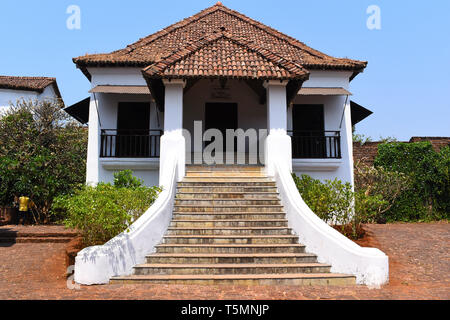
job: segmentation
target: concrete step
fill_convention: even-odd
[[[190,165],[186,165],[186,170],[187,172],[198,171],[211,171],[209,172],[225,171],[229,172],[230,171],[258,171],[264,172],[265,168],[264,166],[260,165],[225,165],[227,164],[219,165],[221,164],[208,165],[204,164],[200,165],[194,164],[188,164]]]
[[[227,180],[223,181],[218,179],[211,181],[197,181],[193,180],[187,181],[183,181],[178,183],[178,187],[228,187],[226,188],[235,187],[276,187],[276,182],[268,180],[267,181],[259,180],[255,181],[243,178],[243,181],[233,181]]]
[[[272,193],[278,193],[277,188],[274,186],[214,186],[210,186],[197,185],[193,186],[177,186],[177,192],[185,194],[188,193],[208,193],[212,194],[219,193],[265,193],[263,192]]]
[[[299,273],[329,273],[331,266],[326,264],[312,263],[277,264],[228,264],[223,263],[219,264],[142,264],[134,267],[134,275],[198,275],[200,274],[205,275],[246,274],[276,274]]]
[[[215,253],[197,254],[182,253],[178,254],[171,253],[169,254],[156,253],[146,257],[146,263],[151,264],[212,264],[229,263],[240,264],[244,263],[263,264],[277,264],[300,263],[317,263],[317,258],[314,254],[306,253],[271,253],[231,254],[219,254]]]
[[[217,175],[215,176],[193,177],[187,177],[189,176],[184,177],[183,182],[226,182],[224,183],[233,182],[242,182],[249,183],[253,182],[257,183],[262,182],[272,182],[272,180],[267,177],[262,175],[253,177],[248,177],[236,175],[232,176],[222,175]]]
[[[168,244],[161,244],[156,247],[156,253],[304,253],[305,246],[300,244],[246,244],[242,245],[236,244]]]
[[[355,284],[355,276],[330,273],[332,266],[318,263],[316,255],[305,252],[305,246],[298,243],[299,239],[288,226],[288,222],[274,181],[265,176],[263,167],[227,166],[198,166],[192,165],[187,168],[186,178],[178,184],[172,220],[161,244],[156,246],[156,253],[146,256],[146,263],[134,267],[134,274],[130,276],[112,278],[110,283],[201,284],[227,284],[246,285],[250,284],[269,285],[277,284],[302,285],[348,285]]]
[[[200,205],[191,204],[187,205],[174,205],[174,211],[179,212],[252,212],[256,213],[267,212],[283,212],[283,208],[282,205],[212,205],[214,206],[208,205]]]
[[[205,228],[232,227],[287,227],[289,222],[285,219],[265,219],[267,220],[260,219],[256,220],[256,219],[245,220],[237,219],[231,219],[227,220],[223,219],[212,220],[206,219],[195,219],[185,220],[173,219],[170,224],[170,227],[179,227],[186,228],[193,227],[200,228],[198,227]]]
[[[166,233],[168,235],[288,235],[292,234],[291,229],[286,227],[220,227],[214,228],[194,227],[169,227]]]
[[[238,199],[253,200],[279,200],[279,196],[277,192],[182,192],[178,191],[175,199],[184,200],[190,200],[188,199],[197,200],[207,200],[211,199],[218,200],[234,200]]]
[[[173,212],[173,219],[189,220],[204,219],[218,220],[223,219],[241,219],[245,220],[260,219],[285,219],[285,213],[281,211],[275,212],[206,212]]]
[[[298,243],[298,236],[292,235],[164,235],[162,243],[167,244],[294,244]]]
[[[210,206],[214,206],[218,205],[223,206],[228,206],[232,205],[237,206],[251,206],[255,205],[259,206],[274,205],[280,205],[280,200],[278,199],[266,200],[268,199],[217,199],[212,198],[208,199],[175,199],[175,205],[183,205]]]
[[[196,177],[207,177],[214,178],[227,177],[225,178],[234,177],[238,178],[245,177],[251,177],[249,178],[258,177],[256,178],[266,177],[266,176],[263,172],[257,171],[246,171],[242,170],[240,171],[188,171],[187,170],[185,178]]]
[[[293,273],[285,274],[247,274],[225,275],[147,275],[143,276],[139,275],[135,275],[123,277],[115,277],[111,279],[111,284],[134,284],[138,283],[169,284],[187,284],[210,285],[222,284],[243,285],[340,285],[338,286],[354,285],[356,281],[355,277],[351,275],[328,273],[301,273],[297,274]]]

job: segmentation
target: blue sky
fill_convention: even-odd
[[[391,136],[405,141],[412,136],[450,136],[450,0],[425,1],[349,0],[342,1],[328,0],[307,1],[267,0],[223,0],[224,4],[330,55],[369,61],[368,68],[351,83],[351,90],[354,94],[353,99],[375,113],[357,126],[357,132],[375,138]],[[73,63],[71,58],[88,53],[109,52],[120,48],[214,4],[216,1],[197,0],[193,1],[173,0],[160,1],[150,0],[105,1],[65,0],[42,0],[38,1],[2,0],[0,4],[0,28],[1,32],[0,75],[49,76],[56,77],[65,102],[69,105],[88,96],[89,82]],[[78,5],[81,10],[81,30],[69,30],[66,26],[67,15],[66,10],[69,5]],[[369,30],[366,26],[367,15],[366,10],[369,5],[378,5],[381,10],[381,30]]]

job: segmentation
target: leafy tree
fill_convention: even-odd
[[[380,144],[378,147],[378,154],[374,163],[375,167],[393,171],[400,172],[410,177],[412,183],[412,187],[398,198],[396,202],[388,212],[388,216],[392,220],[404,221],[425,220],[448,219],[450,214],[450,182],[449,178],[450,154],[448,147],[442,149],[439,153],[434,151],[430,142],[426,141],[424,142],[408,143],[392,143]]]
[[[368,142],[372,142],[372,138],[370,136],[366,136],[363,134],[358,134],[354,132],[353,133],[352,137],[353,141],[353,142],[357,142],[363,145]]]
[[[51,204],[54,197],[61,194],[70,193],[74,187],[85,181],[85,174],[87,143],[87,130],[73,121],[61,108],[61,104],[56,100],[47,100],[42,102],[21,100],[11,107],[0,119],[0,205],[6,206],[11,205],[15,196],[26,195],[30,197],[37,206],[37,216],[38,222],[49,222]]]
[[[444,218],[448,218],[450,214],[450,145],[441,149],[439,153],[439,159],[437,169],[437,174],[438,178],[436,182],[436,192],[435,196],[440,209],[444,214]]]
[[[398,198],[406,191],[412,188],[411,178],[407,174],[394,171],[389,171],[382,167],[377,167],[369,166],[361,162],[356,162],[354,169],[356,200],[356,211],[365,217],[366,222],[376,222],[381,223],[386,221],[385,213],[392,208]]]
[[[396,137],[392,137],[390,136],[384,137],[380,136],[379,140],[377,140],[383,143],[387,143],[398,142],[398,139]]]

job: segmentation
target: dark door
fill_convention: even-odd
[[[214,128],[219,130],[222,132],[224,144],[224,153],[226,146],[226,129],[231,129],[235,130],[238,128],[237,105],[236,103],[206,103],[205,110],[205,131]],[[235,152],[237,149],[236,140],[235,142]]]
[[[118,109],[117,130],[116,153],[116,157],[147,157],[149,153],[149,145],[150,105],[149,103],[138,103],[135,102],[131,103],[119,103]]]
[[[293,119],[293,134],[292,138],[293,148],[293,156],[297,158],[325,158],[326,154],[326,144],[324,128],[324,105],[294,105],[292,117]]]
[[[293,110],[293,131],[304,131],[308,132],[315,131],[324,131],[324,109],[323,105],[294,105]]]

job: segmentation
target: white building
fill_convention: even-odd
[[[268,135],[259,135],[256,140],[247,140],[244,150],[237,150],[237,154],[248,162],[257,152],[268,176],[274,178],[285,202],[295,200],[293,204],[283,203],[292,219],[291,223],[297,232],[307,233],[303,228],[316,231],[305,242],[319,244],[326,247],[316,249],[329,261],[342,266],[342,270],[360,274],[359,282],[383,283],[387,281],[387,256],[378,252],[369,253],[336,235],[331,228],[309,217],[310,211],[293,188],[290,173],[305,173],[320,179],[339,179],[353,184],[352,133],[351,103],[349,98],[351,81],[366,67],[367,62],[332,57],[313,49],[294,39],[218,3],[212,7],[117,51],[107,54],[96,54],[73,58],[74,62],[90,81],[92,86],[89,104],[89,136],[87,170],[87,183],[94,183],[112,181],[114,172],[129,168],[148,185],[162,185],[164,190],[157,202],[145,215],[134,224],[130,234],[113,240],[115,247],[88,248],[78,255],[75,276],[76,280],[83,283],[103,283],[112,275],[129,274],[132,261],[140,261],[145,251],[150,252],[164,234],[172,213],[175,184],[185,176],[186,164],[196,159],[203,163],[202,154],[209,143],[189,141],[188,136],[195,137],[202,136],[207,129],[215,128],[220,132],[230,129],[254,129],[258,132],[266,130]],[[125,253],[131,245],[135,247],[132,253]],[[235,159],[235,151],[231,149],[229,156]],[[201,127],[196,129],[195,122],[201,122]],[[97,258],[93,264],[90,255]],[[375,275],[364,274],[367,270]],[[353,123],[362,119],[353,119]]]
[[[10,104],[16,104],[16,102],[23,99],[24,100],[42,101],[46,99],[62,99],[57,83],[55,78],[45,77],[29,77],[7,76],[0,76],[0,114],[9,108]]]

